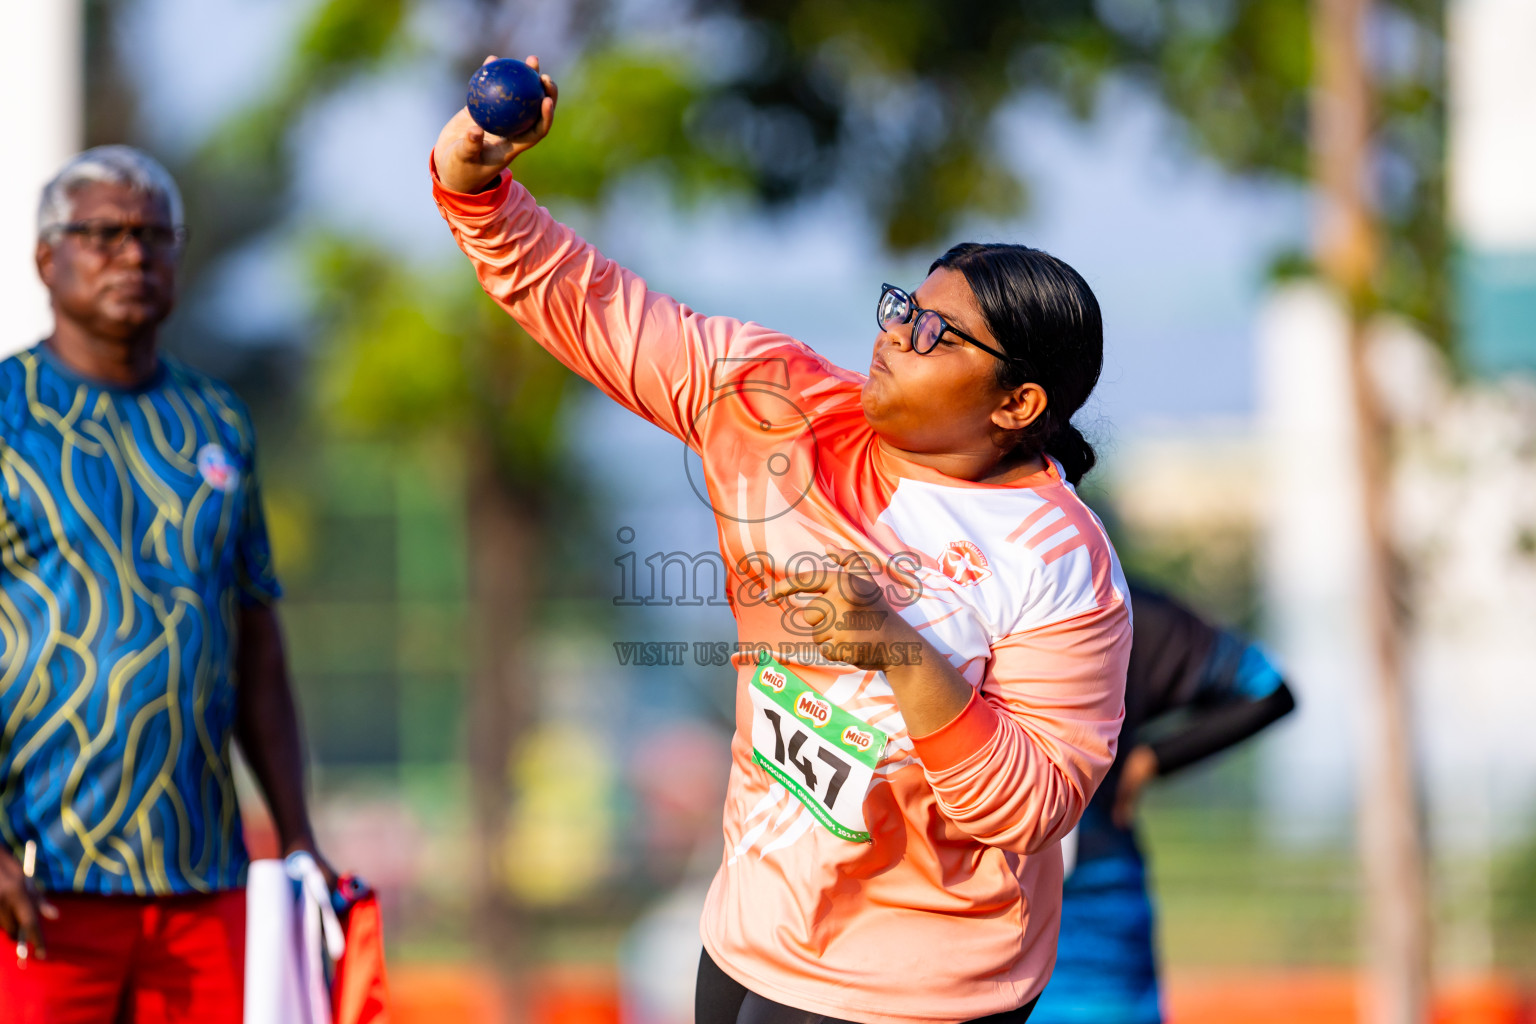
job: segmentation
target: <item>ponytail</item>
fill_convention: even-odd
[[[1076,486],[1087,473],[1096,465],[1097,459],[1095,450],[1080,431],[1069,420],[1056,427],[1045,444],[1043,451],[1061,464],[1063,474],[1069,483]]]

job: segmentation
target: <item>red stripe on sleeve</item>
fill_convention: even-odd
[[[911,736],[917,754],[926,769],[933,771],[943,771],[956,766],[987,746],[991,741],[999,725],[997,710],[976,691],[972,695],[965,708],[951,721],[937,730],[922,737]]]
[[[435,152],[429,154],[429,167],[435,195],[440,202],[459,215],[471,217],[487,214],[499,209],[506,202],[512,179],[511,171],[504,169],[500,174],[496,187],[480,193],[461,193],[447,189],[441,182],[436,169]]]

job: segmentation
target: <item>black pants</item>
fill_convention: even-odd
[[[705,951],[701,956],[697,979],[695,1005],[695,1024],[852,1024],[843,1020],[789,1007],[753,993],[724,972]],[[1037,999],[1018,1009],[977,1019],[968,1024],[1025,1024]]]

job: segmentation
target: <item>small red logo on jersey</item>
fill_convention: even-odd
[[[787,682],[786,677],[782,674],[770,668],[763,668],[761,675],[762,682],[776,692],[782,692]]]
[[[957,584],[964,586],[975,585],[987,579],[992,575],[987,558],[975,544],[966,540],[959,540],[950,543],[939,558],[939,571]]]

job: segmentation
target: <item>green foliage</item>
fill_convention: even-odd
[[[930,174],[905,158],[923,150],[958,147],[980,160],[997,158],[990,139],[992,114],[1021,89],[1059,96],[1081,117],[1093,114],[1103,83],[1113,75],[1136,79],[1185,119],[1197,144],[1234,171],[1306,174],[1306,104],[1310,78],[1309,3],[1304,0],[1054,0],[1025,5],[997,0],[826,3],[821,0],[741,0],[702,6],[736,12],[756,35],[762,59],[741,69],[720,91],[745,97],[756,109],[800,116],[829,150],[855,143],[881,149],[896,176]],[[892,96],[869,85],[882,78],[905,101],[880,110]],[[881,130],[871,139],[866,121],[878,115]],[[765,166],[761,174],[783,174]]]
[[[561,78],[561,101],[555,129],[533,156],[518,166],[519,178],[538,196],[563,196],[584,203],[596,203],[613,183],[633,174],[648,173],[671,185],[677,198],[687,199],[722,190],[741,188],[748,180],[730,161],[701,147],[689,131],[692,112],[701,95],[701,85],[692,68],[677,55],[665,51],[614,47],[585,54],[579,63]]]
[[[303,27],[275,91],[226,123],[205,146],[202,158],[226,173],[237,173],[250,178],[274,179],[284,177],[288,133],[306,110],[355,75],[375,67],[402,46],[401,35],[409,12],[407,0],[322,0]]]
[[[316,243],[311,260],[319,332],[327,340],[317,369],[315,386],[320,411],[339,433],[402,441],[439,431],[488,446],[494,454],[509,486],[533,491],[559,483],[563,449],[557,430],[559,410],[571,378],[566,370],[548,356],[463,273],[436,275],[410,272],[383,253],[333,238]]]
[[[320,413],[336,430],[372,438],[401,439],[444,430],[492,452],[507,486],[529,495],[556,485],[562,459],[557,427],[570,376],[490,300],[460,265],[440,276],[411,270],[385,252],[327,237],[308,253],[321,354],[315,392]],[[690,112],[700,95],[700,83],[686,62],[665,51],[614,46],[592,50],[563,75],[559,128],[519,173],[540,195],[593,204],[616,182],[634,173],[648,173],[674,185],[680,198],[743,186],[745,179],[727,161],[699,146],[690,131]],[[374,70],[409,46],[403,35],[413,5],[405,0],[323,0],[304,27],[280,88],[223,127],[200,157],[224,181],[240,181],[250,193],[276,195],[293,173],[287,135],[309,109],[355,77]]]
[[[1307,174],[1307,98],[1311,80],[1309,3],[1304,0],[1251,0],[1234,10],[1230,24],[1197,21],[1182,31],[1170,32],[1151,63],[1157,89],[1173,109],[1183,114],[1198,145],[1230,169],[1240,172],[1275,172],[1299,178]]]
[[[307,85],[332,82],[353,69],[373,64],[391,50],[403,25],[407,11],[404,0],[331,0],[320,6],[304,30],[296,52],[293,72],[289,77]]]
[[[1143,805],[1141,841],[1154,853],[1149,880],[1158,914],[1159,956],[1184,967],[1225,968],[1277,965],[1349,967],[1360,959],[1358,917],[1360,902],[1358,862],[1347,844],[1304,847],[1266,840],[1254,809],[1258,805],[1249,779],[1255,751],[1251,747],[1213,765],[1204,765],[1151,786]],[[1226,1019],[1245,1020],[1239,1012]]]
[[[470,389],[462,358],[465,340],[451,332],[440,308],[443,289],[413,280],[384,254],[356,247],[337,239],[325,239],[316,245],[311,259],[313,293],[323,335],[328,341],[317,375],[319,404],[334,426],[350,431],[401,439],[429,430],[466,428]]]
[[[1524,978],[1536,978],[1536,838],[1531,838],[1498,857],[1493,866],[1493,888],[1494,922],[1499,958],[1503,965],[1513,968]]]
[[[893,248],[923,247],[945,238],[968,212],[1006,213],[1022,204],[1023,188],[1000,158],[994,115],[1020,91],[1053,96],[1081,118],[1093,115],[1110,79],[1135,81],[1185,125],[1191,145],[1236,174],[1305,181],[1310,168],[1308,123],[1311,71],[1310,0],[947,0],[696,0],[700,11],[734,19],[747,29],[755,56],[724,77],[703,100],[700,123],[733,140],[760,197],[774,203],[838,183],[853,185]],[[1444,0],[1379,0],[1376,30],[1378,117],[1385,260],[1378,284],[1379,303],[1416,318],[1441,340],[1447,336],[1447,242],[1444,213]],[[786,161],[783,148],[762,139],[799,139],[802,150]]]

